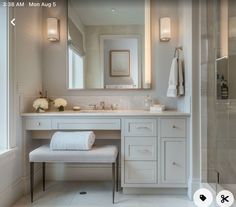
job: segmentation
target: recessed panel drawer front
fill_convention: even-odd
[[[186,129],[186,119],[184,118],[175,118],[171,119],[163,118],[160,122],[161,137],[177,137],[175,138],[182,137],[186,137],[187,134]]]
[[[126,119],[125,122],[125,135],[128,136],[156,136],[157,134],[157,123],[155,119]]]
[[[153,137],[125,137],[125,160],[156,160],[156,154],[157,142],[157,138]]]
[[[52,126],[51,121],[51,119],[35,118],[26,118],[25,125],[26,130],[50,130]]]
[[[184,184],[186,183],[186,140],[183,138],[178,139],[170,138],[163,138],[161,142],[161,158],[162,156],[161,163],[161,179],[162,183]]]
[[[157,174],[156,165],[157,167],[156,161],[125,161],[125,183],[130,184],[141,184],[156,183],[157,181]]]
[[[55,119],[52,121],[52,125],[54,129],[73,130],[120,130],[121,128],[120,119],[98,119],[94,118],[86,119],[74,119],[70,118],[72,119]]]

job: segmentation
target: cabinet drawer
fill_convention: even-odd
[[[129,184],[139,184],[156,183],[157,181],[157,174],[156,165],[157,167],[156,161],[126,161],[125,164],[125,183]]]
[[[54,130],[55,129],[74,130],[120,130],[121,128],[120,119],[98,119],[94,118],[86,119],[75,119],[69,118],[71,119],[57,119],[53,120],[52,125]]]
[[[153,137],[125,137],[125,160],[156,160],[156,154],[157,142],[157,138]]]
[[[156,136],[157,134],[157,127],[156,120],[154,119],[126,119],[125,122],[125,135],[128,136]]]
[[[182,118],[175,118],[173,119],[161,119],[160,123],[161,137],[186,137],[186,119]]]
[[[185,184],[186,182],[186,142],[184,138],[178,139],[179,140],[172,138],[168,138],[166,139],[162,139],[161,142],[161,181],[162,183],[181,184]]]
[[[34,118],[33,118],[27,118],[25,122],[25,126],[26,130],[50,130],[52,126],[51,123],[51,119]]]

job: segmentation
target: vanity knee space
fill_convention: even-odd
[[[148,119],[144,118],[140,119],[126,119],[124,123],[124,143],[123,147],[124,159],[124,180],[123,187],[187,187],[187,139],[188,135],[187,124],[187,117],[165,117],[163,118],[158,118]]]

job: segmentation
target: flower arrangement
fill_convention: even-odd
[[[66,106],[67,106],[67,101],[66,100],[61,98],[58,98],[54,100],[53,103],[56,108],[60,111],[64,111]]]
[[[48,106],[49,104],[46,98],[40,98],[36,99],[33,103],[33,106],[37,113],[44,112],[48,109]]]
[[[47,91],[45,91],[45,96],[43,92],[39,91],[39,98],[36,99],[33,103],[33,107],[37,113],[44,112],[48,109],[49,109],[49,105],[50,106],[49,104],[53,101],[51,99],[47,97]]]

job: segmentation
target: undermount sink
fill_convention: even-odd
[[[112,113],[119,112],[119,110],[110,110],[112,109],[108,110],[110,109],[106,110],[96,110],[88,109],[86,110],[87,109],[79,111],[81,113]]]

